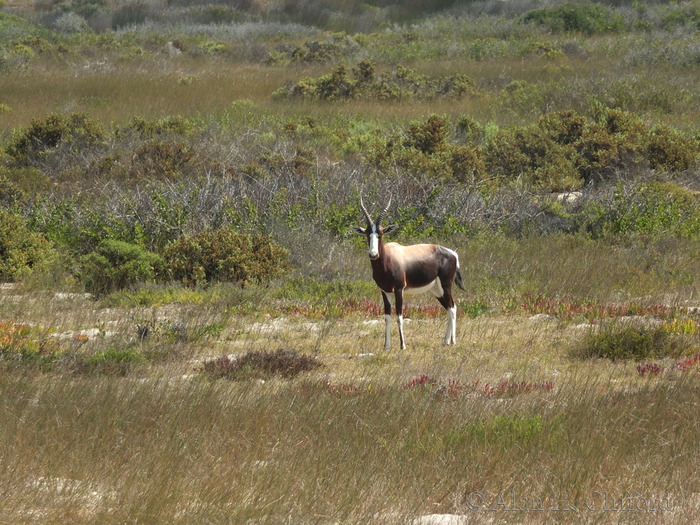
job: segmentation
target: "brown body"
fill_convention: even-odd
[[[408,290],[425,287],[429,285],[438,279],[443,287],[449,287],[456,274],[457,262],[453,252],[441,246],[433,244],[424,244],[405,246],[393,242],[385,245],[381,244],[379,257],[371,262],[373,270],[373,278],[381,290],[387,293],[394,293],[397,289]]]

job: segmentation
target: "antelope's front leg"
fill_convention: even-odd
[[[391,302],[387,294],[382,291],[382,295],[384,304],[385,318],[385,350],[390,349],[390,333],[391,311]]]
[[[447,327],[444,340],[444,344],[448,346],[456,344],[456,318],[457,312],[456,307],[451,295],[448,287],[445,286],[446,290],[442,297],[439,297],[438,300],[445,309],[447,313]]]

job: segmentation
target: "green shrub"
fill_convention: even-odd
[[[269,237],[262,235],[238,234],[226,229],[220,229],[203,232],[193,236],[182,238],[167,248],[164,255],[169,276],[173,279],[182,281],[186,285],[199,285],[216,281],[232,281],[241,283],[258,282],[266,282],[282,274],[289,266],[289,254],[286,249],[272,241]]]
[[[138,147],[132,160],[132,172],[135,177],[158,177],[177,178],[189,167],[193,164],[196,154],[193,148],[183,143],[157,140],[151,140]]]
[[[618,322],[616,323],[606,323],[591,331],[587,336],[574,350],[574,356],[582,358],[604,358],[612,360],[633,359],[638,361],[651,358],[670,357],[676,357],[682,354],[685,347],[680,338],[670,334],[668,329],[662,325],[656,326],[650,326],[629,322]]]
[[[135,350],[131,349],[111,349],[100,351],[78,359],[76,370],[79,374],[92,375],[127,376],[131,372],[137,367],[145,365],[149,362],[142,354]]]
[[[466,183],[486,179],[487,175],[484,150],[473,136],[466,146],[450,141],[450,122],[444,117],[432,114],[423,122],[412,122],[401,136],[383,140],[376,140],[365,149],[364,156],[368,162],[385,171],[392,171],[398,168],[410,173],[418,173],[442,180]],[[457,133],[462,135],[466,134],[465,128],[461,130],[457,128]],[[469,126],[463,119],[464,126]]]
[[[622,187],[618,187],[611,202],[607,205],[596,204],[588,210],[589,216],[587,220],[586,228],[593,237],[600,237],[609,234],[627,235],[637,233],[656,236],[663,235],[671,235],[681,237],[693,237],[700,234],[700,199],[691,191],[670,182],[652,182],[639,185],[632,191],[624,191]]]
[[[481,143],[483,139],[485,131],[485,127],[470,116],[464,115],[457,120],[456,129],[457,136],[464,139],[467,144],[474,145]]]
[[[51,179],[40,170],[36,168],[23,166],[0,166],[0,201],[8,207],[17,202],[25,202],[29,196],[35,197],[40,194],[45,193],[49,193],[53,188],[53,183]]]
[[[545,26],[552,32],[580,32],[588,35],[621,31],[624,27],[624,22],[622,17],[603,5],[586,2],[570,2],[562,5],[530,11],[520,19],[525,23],[533,23]]]
[[[104,141],[105,135],[101,127],[87,115],[83,113],[74,113],[68,116],[60,114],[50,114],[42,121],[33,119],[28,129],[15,136],[7,149],[7,153],[19,164],[28,165],[40,160],[44,154],[63,144],[69,145],[70,149],[76,151],[82,148],[94,146]]]
[[[448,134],[448,124],[445,118],[433,114],[429,116],[425,123],[415,123],[409,126],[407,133],[407,138],[405,144],[408,147],[414,148],[426,154],[432,154],[444,150],[446,146],[446,141]]]
[[[322,363],[312,356],[300,355],[294,350],[286,350],[280,349],[275,352],[253,351],[236,358],[225,356],[204,362],[201,372],[210,379],[244,380],[249,379],[266,379],[277,376],[288,379],[292,378],[303,372],[314,370],[322,366]]]
[[[100,11],[105,9],[107,6],[107,0],[72,0],[69,6],[62,6],[62,8],[68,8],[82,16],[88,18],[93,16]]]
[[[83,257],[81,263],[80,279],[88,291],[99,296],[126,288],[140,282],[153,282],[162,270],[163,262],[159,256],[139,246],[116,240],[109,239],[102,241],[95,251]]]
[[[646,154],[649,132],[648,128],[640,118],[631,113],[616,109],[606,109],[598,121],[586,127],[577,146],[580,155],[579,170],[586,181],[606,178],[610,178],[616,169],[642,163],[646,160]]]
[[[34,271],[45,267],[55,256],[55,252],[50,243],[42,235],[29,231],[23,218],[4,209],[0,208],[0,281],[14,281],[26,277]]]
[[[578,114],[574,111],[564,111],[560,112],[554,112],[543,115],[538,122],[538,126],[544,133],[548,137],[558,144],[563,145],[575,144],[582,139],[584,133],[588,125],[586,118]]]
[[[229,24],[235,21],[239,18],[238,11],[233,8],[221,5],[209,5],[199,15],[199,22],[206,24]]]
[[[450,168],[452,178],[459,182],[466,183],[483,180],[488,176],[483,149],[475,146],[467,146],[451,145],[444,154],[447,158],[447,162]]]
[[[440,77],[428,77],[408,68],[399,65],[392,73],[377,74],[373,63],[367,59],[360,62],[349,72],[346,66],[341,64],[333,68],[332,73],[316,78],[306,78],[295,84],[291,84],[275,91],[272,97],[286,99],[325,100],[329,101],[353,99],[384,100],[396,100],[409,99],[428,100],[436,98],[458,98],[478,92],[473,82],[464,74],[457,74]]]
[[[694,2],[682,2],[669,4],[661,21],[661,27],[669,31],[673,31],[682,26],[690,26],[700,30],[700,4],[696,1]]]
[[[193,134],[199,130],[199,124],[194,120],[177,115],[151,120],[147,120],[139,116],[134,116],[126,127],[118,131],[118,135],[130,130],[137,132],[140,137],[144,139],[150,139],[164,135],[176,135],[185,137]]]
[[[330,301],[338,301],[345,300],[349,298],[358,300],[374,296],[376,292],[376,286],[373,282],[364,280],[349,281],[345,280],[329,280],[321,278],[309,277],[297,277],[285,279],[282,287],[277,290],[276,296],[288,300],[316,300],[320,297]]]
[[[346,51],[345,47],[342,42],[333,40],[328,42],[308,41],[298,46],[291,46],[286,54],[288,61],[303,62],[324,62],[340,56]]]
[[[625,139],[611,134],[603,127],[593,123],[586,130],[577,148],[580,157],[578,162],[579,170],[586,182],[613,178],[616,169],[622,167],[622,161],[621,147]],[[627,143],[624,151],[629,151],[631,146]]]
[[[700,154],[700,142],[692,138],[686,137],[676,130],[665,126],[657,126],[650,133],[647,154],[650,167],[654,169],[661,169],[676,172],[680,172],[685,171],[696,165]]]
[[[582,180],[578,167],[579,155],[575,146],[566,142],[571,139],[572,130],[543,128],[539,125],[523,128],[508,128],[499,130],[489,143],[486,152],[486,164],[490,172],[498,176],[509,178],[524,177],[527,182],[548,190],[575,189],[581,185]],[[563,143],[556,142],[555,138],[564,139]]]
[[[124,27],[141,24],[146,20],[149,10],[149,6],[145,2],[137,1],[135,2],[127,3],[115,10],[112,16],[112,29],[118,29]]]
[[[667,127],[658,127],[650,131],[639,117],[621,110],[605,109],[597,122],[592,122],[573,111],[554,112],[543,115],[534,126],[501,128],[488,139],[486,147],[486,163],[489,171],[498,176],[509,178],[522,176],[529,182],[544,189],[557,190],[572,189],[586,182],[612,178],[618,170],[625,169],[648,162],[651,167],[677,172],[688,170],[697,163],[700,147],[699,142]]]
[[[0,206],[6,209],[18,209],[18,206],[27,203],[29,196],[27,192],[12,181],[6,178],[4,169],[0,168]]]

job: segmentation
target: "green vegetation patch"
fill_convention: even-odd
[[[531,11],[521,18],[522,22],[539,24],[546,27],[553,32],[578,32],[590,35],[603,33],[618,32],[624,29],[624,21],[621,15],[617,14],[609,8],[601,4],[585,2],[570,2],[565,4]]]
[[[21,17],[0,11],[0,42],[4,42],[7,40],[11,40],[35,31],[34,26]],[[2,2],[0,2],[0,7],[2,7]]]
[[[51,339],[49,331],[25,324],[20,324],[9,322],[0,322],[0,361],[7,363],[21,363],[25,365],[37,365],[48,367],[60,356],[63,350],[56,340]]]
[[[56,255],[55,251],[49,242],[41,235],[29,230],[23,218],[7,210],[0,208],[0,281],[15,281],[30,275],[34,270],[44,268]]]
[[[586,211],[586,228],[593,237],[601,237],[612,234],[621,235],[636,233],[657,236],[671,235],[679,237],[696,237],[700,232],[700,199],[696,193],[671,182],[654,182],[640,184],[633,191],[625,190],[621,185],[617,188],[611,200],[604,207],[599,204],[593,205]]]
[[[18,165],[30,165],[40,162],[47,154],[61,145],[64,145],[72,151],[93,147],[103,142],[105,134],[101,126],[85,113],[75,113],[68,115],[54,113],[41,120],[33,119],[31,125],[25,130],[19,132],[14,138],[7,149],[8,153]]]
[[[344,64],[334,67],[331,73],[317,78],[306,78],[295,84],[290,84],[274,92],[273,98],[335,101],[352,99],[388,101],[411,100],[429,100],[437,98],[458,98],[476,94],[478,90],[472,80],[464,74],[458,73],[441,77],[431,77],[406,67],[398,66],[389,73],[377,73],[374,61],[362,60],[349,70]]]
[[[112,239],[107,239],[100,243],[96,250],[82,258],[80,277],[88,291],[99,296],[123,289],[138,283],[154,282],[157,275],[163,271],[163,261],[161,257],[139,246]]]
[[[133,349],[122,349],[110,348],[105,350],[94,353],[87,356],[78,358],[78,363],[76,366],[77,373],[88,375],[126,376],[138,367],[148,364],[148,360],[139,352]]]
[[[164,253],[168,273],[171,278],[182,282],[187,285],[199,285],[216,281],[232,281],[241,283],[266,282],[284,273],[289,268],[289,255],[287,250],[265,235],[237,234],[225,228],[203,232],[197,235],[182,238],[167,248]]]

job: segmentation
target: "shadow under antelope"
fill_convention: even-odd
[[[383,236],[395,230],[399,226],[395,224],[385,227],[381,227],[381,222],[391,203],[391,199],[374,222],[361,199],[360,204],[367,224],[366,228],[353,227],[354,231],[367,237],[374,280],[382,292],[385,315],[385,349],[390,349],[390,333],[392,294],[397,316],[401,349],[406,348],[403,330],[403,294],[416,294],[430,291],[438,300],[448,313],[448,322],[444,341],[445,345],[455,345],[456,333],[456,309],[452,295],[452,284],[455,283],[464,291],[458,255],[455,251],[436,244],[421,244],[406,246],[393,242],[384,244]]]

